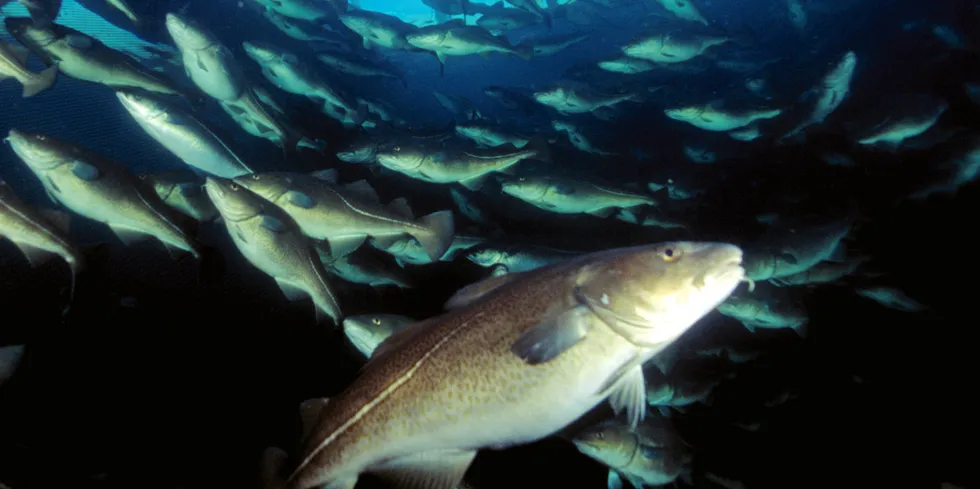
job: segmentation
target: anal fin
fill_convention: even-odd
[[[18,249],[20,249],[31,266],[35,268],[42,265],[56,256],[58,256],[55,253],[22,243],[14,242]]]
[[[127,228],[110,224],[109,226],[112,230],[123,243],[128,246],[148,240],[150,236],[144,233]]]
[[[296,301],[305,299],[309,297],[308,293],[297,286],[296,285],[278,278],[275,278],[276,281],[288,301]]]
[[[454,489],[458,486],[473,460],[476,454],[476,450],[457,450],[453,449],[424,452],[398,458],[386,463],[384,467],[373,472],[379,477],[388,482],[396,489]]]
[[[640,357],[636,357],[613,374],[600,391],[601,395],[608,393],[611,406],[617,414],[625,410],[630,427],[634,429],[645,416],[646,398],[646,389]]]

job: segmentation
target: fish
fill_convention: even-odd
[[[518,273],[531,270],[549,265],[582,255],[583,252],[555,249],[547,247],[511,244],[507,245],[497,245],[490,243],[483,243],[467,251],[464,258],[484,268],[491,268],[494,276],[503,275],[509,273]]]
[[[450,245],[454,230],[452,211],[440,211],[415,220],[405,199],[395,199],[386,207],[382,206],[377,194],[367,181],[362,180],[342,186],[337,183],[336,172],[322,171],[311,175],[286,172],[268,172],[235,179],[236,183],[276,205],[296,221],[303,233],[312,238],[328,242],[331,255],[339,257],[349,254],[361,245],[370,236],[375,241],[393,242],[407,234],[418,240],[434,261],[444,254]]]
[[[806,326],[809,320],[808,314],[802,302],[796,297],[787,292],[779,292],[771,286],[766,287],[760,284],[752,288],[756,289],[750,293],[737,291],[716,308],[720,314],[737,319],[744,325],[749,332],[755,333],[757,329],[791,329],[802,338],[806,338],[807,332]]]
[[[581,151],[602,156],[612,156],[616,153],[601,150],[595,147],[584,135],[577,126],[567,121],[552,120],[552,126],[556,131],[565,132],[572,146]]]
[[[166,15],[166,27],[181,55],[186,74],[204,93],[219,101],[232,102],[239,100],[248,88],[244,73],[231,52],[217,37],[198,22],[172,12]]]
[[[52,22],[47,28],[42,28],[32,23],[30,19],[21,17],[6,17],[3,22],[7,32],[42,60],[47,67],[57,66],[60,73],[79,80],[102,84],[115,88],[140,88],[148,91],[170,95],[181,95],[181,90],[166,75],[142,66],[130,56],[109,47],[98,40],[74,29]]]
[[[575,435],[572,442],[580,452],[608,466],[607,489],[622,489],[624,477],[635,489],[641,489],[648,486],[661,486],[673,483],[692,460],[692,456],[686,444],[674,433],[666,418],[650,417],[648,420],[634,429],[618,420],[609,420],[589,428]]]
[[[6,140],[17,155],[42,183],[48,195],[53,201],[86,218],[107,224],[123,243],[130,244],[152,237],[161,242],[173,256],[181,252],[190,253],[196,259],[201,259],[201,247],[177,224],[178,218],[174,211],[164,204],[147,184],[126,171],[124,166],[76,144],[56,139],[51,136],[10,129]]]
[[[728,37],[707,36],[664,33],[657,35],[645,37],[622,47],[622,52],[630,57],[666,64],[686,62],[702,54],[711,47],[723,44],[729,41]]]
[[[352,98],[333,88],[306,64],[301,62],[295,54],[268,43],[253,41],[244,41],[243,47],[247,55],[260,65],[264,77],[271,83],[283,91],[307,97],[323,105],[324,111],[336,118],[349,117],[355,127],[359,125],[365,120],[366,110]]]
[[[116,95],[121,104],[147,134],[190,167],[200,172],[226,178],[254,173],[224,142],[205,125],[191,114],[176,106],[151,95],[130,90],[117,90]]]
[[[523,137],[509,133],[499,127],[484,120],[473,120],[455,124],[455,130],[456,134],[471,140],[481,146],[488,147],[497,147],[505,144],[509,144],[517,148],[522,148],[529,143],[531,137]]]
[[[10,185],[0,179],[0,237],[10,240],[21,250],[32,266],[39,266],[55,256],[60,256],[71,269],[71,285],[69,291],[69,305],[74,297],[76,278],[83,264],[83,256],[68,238],[70,218],[66,213],[54,210],[47,210],[36,208],[27,204],[18,197]]]
[[[878,286],[874,287],[866,287],[855,289],[855,293],[859,296],[873,300],[886,307],[905,312],[919,312],[927,310],[928,307],[909,297],[902,291],[891,287]]]
[[[747,126],[758,120],[775,118],[782,113],[782,109],[767,109],[734,111],[718,108],[710,105],[696,105],[664,109],[664,113],[671,119],[682,121],[704,130],[711,131],[730,131]]]
[[[816,101],[808,117],[801,122],[780,139],[786,139],[801,133],[810,126],[821,123],[844,102],[850,90],[850,86],[857,64],[857,55],[852,51],[846,51],[831,71],[826,74],[818,84],[805,93],[803,97],[815,97]]]
[[[313,21],[317,21],[336,14],[336,10],[329,4],[319,0],[252,0],[261,6],[273,10],[279,14],[284,16],[302,20]]]
[[[593,112],[603,107],[610,107],[625,101],[640,102],[640,97],[634,94],[628,94],[607,95],[598,93],[590,89],[562,85],[559,85],[533,93],[533,98],[539,103],[552,108],[563,114],[573,114]]]
[[[613,188],[609,186],[569,178],[550,176],[528,176],[502,182],[502,191],[506,194],[520,199],[537,207],[551,212],[572,214],[585,213],[600,217],[609,217],[621,209],[657,205],[651,197]]]
[[[392,78],[407,86],[407,83],[402,76],[389,69],[377,65],[372,63],[362,61],[355,58],[349,58],[330,53],[321,53],[317,55],[317,59],[332,69],[342,73],[357,76],[382,77]]]
[[[394,266],[389,266],[386,262],[381,260],[374,248],[363,246],[351,253],[343,256],[333,256],[330,250],[325,250],[321,247],[317,247],[318,254],[327,272],[341,279],[351,283],[367,285],[374,287],[381,287],[390,285],[406,289],[415,287],[412,280],[404,274],[403,270]]]
[[[747,246],[745,265],[748,278],[755,280],[766,280],[794,275],[803,272],[825,260],[840,262],[846,261],[846,252],[840,242],[851,232],[854,223],[852,219],[839,219],[825,224],[810,226],[798,230],[789,228],[774,230],[771,235]]]
[[[597,63],[598,67],[606,71],[625,74],[635,74],[648,72],[656,69],[656,64],[646,60],[628,57],[613,58],[615,59],[604,60]]]
[[[205,187],[208,195],[218,210],[234,244],[252,265],[275,280],[286,297],[292,301],[311,298],[315,307],[316,319],[318,323],[330,318],[338,326],[343,319],[342,310],[333,288],[327,278],[327,274],[309,239],[302,234],[297,224],[282,210],[233,181],[210,176],[205,179]]]
[[[491,173],[510,171],[511,167],[526,159],[547,161],[551,158],[546,141],[539,136],[520,149],[503,147],[481,151],[467,151],[450,148],[433,148],[427,144],[409,144],[380,149],[377,154],[377,162],[387,168],[416,179],[436,183],[458,183],[472,190],[480,189]]]
[[[181,213],[199,222],[207,222],[215,220],[219,215],[214,205],[208,197],[203,188],[203,180],[190,173],[182,172],[162,172],[164,173],[145,174],[139,175],[138,178],[148,183],[164,203]]]
[[[533,442],[555,433],[607,399],[635,428],[645,416],[642,364],[676,340],[729,295],[743,278],[740,248],[727,243],[673,242],[601,251],[525,273],[496,277],[464,287],[446,302],[447,313],[406,327],[380,345],[354,382],[334,398],[307,401],[303,409],[312,409],[309,433],[284,482],[285,489],[307,489],[326,486],[338,489],[352,489],[362,473],[369,472],[408,488],[451,489],[459,483],[479,448],[499,449]],[[264,456],[267,473],[278,474],[286,461],[284,452],[272,446]]]
[[[37,73],[27,69],[27,59],[29,52],[26,48],[8,42],[0,41],[0,81],[9,78],[13,78],[23,85],[23,98],[31,97],[51,87],[56,80],[59,65],[53,65]]]
[[[411,51],[418,51],[419,49],[411,45],[407,40],[408,35],[418,31],[418,27],[406,22],[395,16],[373,11],[358,9],[360,10],[351,10],[344,14],[339,16],[340,21],[348,28],[363,38],[363,48],[368,49],[376,47],[391,49]]]
[[[530,52],[519,49],[509,43],[506,38],[495,36],[482,27],[466,25],[460,21],[450,21],[445,23],[426,27],[407,35],[405,39],[411,45],[417,48],[434,52],[443,68],[448,56],[463,56],[477,54],[486,55],[490,53],[497,52],[515,55],[529,61],[533,56]]]
[[[350,342],[366,360],[370,358],[379,345],[389,337],[418,321],[406,316],[390,314],[366,314],[364,315],[350,316],[344,319],[343,326],[344,332]]]

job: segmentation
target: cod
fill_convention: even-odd
[[[305,96],[324,105],[324,112],[335,113],[341,117],[348,117],[357,125],[364,121],[365,109],[347,96],[332,88],[308,66],[300,61],[296,55],[268,43],[247,41],[242,44],[245,51],[261,67],[264,77],[272,84],[284,91],[298,95]]]
[[[395,16],[367,10],[352,10],[339,16],[341,22],[352,31],[363,38],[363,48],[380,47],[390,49],[413,51],[419,51],[407,41],[406,36],[420,30],[414,25],[406,22]]]
[[[730,131],[747,126],[758,120],[775,118],[783,112],[779,109],[732,111],[720,109],[709,104],[698,106],[689,106],[667,109],[663,111],[669,118],[685,122],[704,130],[711,131]]]
[[[190,167],[201,172],[225,178],[229,178],[252,173],[251,169],[216,135],[206,126],[190,114],[175,106],[146,94],[120,89],[116,94],[122,105],[146,133]]]
[[[435,183],[458,183],[472,190],[478,190],[491,173],[508,171],[513,166],[526,159],[533,159],[548,161],[550,157],[546,141],[539,137],[534,139],[521,149],[507,148],[475,152],[470,152],[449,148],[435,148],[424,144],[400,145],[387,148],[379,148],[377,154],[378,163],[389,169],[419,180]]]
[[[39,179],[51,199],[83,217],[107,224],[126,245],[151,237],[156,238],[171,252],[178,250],[190,253],[197,259],[201,258],[201,249],[176,222],[178,216],[158,198],[154,191],[142,181],[129,173],[120,165],[80,146],[44,135],[24,132],[11,128],[7,138],[14,152]]]
[[[607,489],[622,489],[624,477],[635,489],[641,489],[648,486],[662,486],[673,483],[683,472],[692,459],[692,454],[687,446],[674,432],[667,419],[652,417],[634,429],[618,420],[610,420],[602,422],[579,433],[573,438],[573,442],[580,452],[608,466]]]
[[[572,214],[585,213],[600,217],[608,217],[622,209],[657,205],[651,197],[588,182],[556,177],[537,176],[535,177],[522,177],[502,184],[502,189],[505,194],[513,196],[544,210],[557,213]]]
[[[443,67],[448,56],[463,56],[477,54],[487,55],[494,52],[498,52],[515,55],[527,60],[532,58],[531,53],[514,47],[504,38],[495,36],[482,27],[465,25],[460,19],[440,24],[426,27],[406,36],[407,43],[420,49],[434,52]]]
[[[166,26],[180,53],[186,74],[202,91],[219,102],[224,110],[247,130],[254,127],[258,133],[282,144],[284,148],[295,147],[296,141],[290,139],[290,135],[282,124],[266,110],[250,87],[243,71],[231,52],[215,35],[196,22],[173,13],[167,13]]]
[[[637,58],[664,64],[685,62],[697,57],[713,46],[725,43],[729,39],[721,37],[686,35],[660,34],[641,39],[622,48],[623,53],[630,57]]]
[[[217,211],[203,189],[203,181],[192,174],[185,172],[165,172],[161,173],[138,175],[140,179],[151,185],[158,196],[164,203],[181,213],[199,222],[212,221],[218,217]]]
[[[45,28],[32,24],[30,18],[8,17],[3,20],[7,31],[22,44],[42,60],[45,65],[50,67],[57,65],[59,72],[76,79],[116,87],[140,88],[148,91],[171,95],[180,93],[173,83],[162,74],[142,66],[131,57],[107,46],[101,42],[76,30],[54,23]]]
[[[289,300],[298,300],[308,297],[314,302],[317,322],[321,322],[326,315],[338,324],[344,318],[334,291],[312,244],[290,217],[277,207],[232,181],[208,176],[205,185],[208,195],[217,208],[234,243],[247,260],[264,273],[274,279]]]
[[[173,13],[168,13],[166,17],[166,27],[181,55],[186,74],[204,93],[217,100],[229,102],[238,100],[247,89],[245,76],[230,50],[225,46],[211,33],[195,22]]]
[[[292,218],[308,237],[329,242],[331,256],[346,256],[362,245],[370,235],[375,241],[392,242],[408,234],[420,242],[433,260],[438,260],[450,246],[454,230],[452,211],[440,211],[415,220],[405,199],[396,199],[386,207],[382,206],[374,189],[364,180],[341,186],[337,184],[335,172],[328,171],[310,175],[286,172],[271,172],[236,178],[235,182],[280,208]]]
[[[781,138],[786,139],[801,133],[812,125],[821,123],[843,102],[849,93],[850,85],[856,66],[857,60],[856,54],[852,51],[847,51],[831,71],[827,73],[819,83],[803,95],[810,97],[815,97],[816,101],[809,116]]]
[[[606,250],[586,255],[534,271],[489,279],[463,288],[447,301],[447,313],[406,327],[379,346],[359,376],[348,388],[332,399],[307,401],[306,407],[320,410],[285,483],[286,489],[353,488],[363,473],[372,473],[406,488],[451,489],[457,486],[480,448],[500,449],[534,442],[556,433],[608,398],[617,412],[626,411],[629,426],[636,426],[646,413],[642,364],[668,346],[727,297],[743,278],[740,248],[726,243],[676,242]],[[272,447],[265,454],[266,474],[276,474],[286,454]]]
[[[640,101],[639,97],[633,94],[607,95],[601,94],[587,88],[579,88],[568,86],[559,85],[548,89],[534,93],[533,98],[539,103],[553,108],[563,114],[573,114],[593,112],[603,107],[610,107],[625,101]]]

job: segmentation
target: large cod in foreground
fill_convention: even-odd
[[[264,476],[271,487],[351,489],[362,473],[372,473],[403,489],[455,489],[480,448],[500,449],[536,441],[555,433],[608,398],[617,411],[625,411],[633,427],[643,418],[645,398],[642,364],[658,353],[724,300],[743,279],[742,251],[732,244],[679,242],[602,251],[582,256],[539,269],[492,278],[461,289],[446,305],[448,312],[400,330],[379,346],[357,380],[335,398],[304,402],[308,426],[301,455],[291,463],[292,473],[282,481],[285,453],[273,447],[266,452]]]

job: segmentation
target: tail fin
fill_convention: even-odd
[[[535,156],[530,157],[527,159],[533,159],[547,163],[551,163],[551,154],[547,139],[543,136],[537,135],[530,140],[523,148],[525,150],[530,150],[535,152]]]
[[[520,44],[513,47],[512,53],[527,61],[531,61],[534,57],[533,46],[526,44]]]
[[[425,228],[425,231],[413,233],[413,237],[418,240],[425,250],[432,261],[438,261],[445,253],[451,245],[455,234],[454,223],[454,217],[452,211],[446,210],[433,213],[418,219],[417,224]]]
[[[25,98],[33,96],[40,92],[50,88],[56,80],[58,72],[58,65],[56,64],[38,73],[36,77],[24,83],[23,90],[23,97]]]

